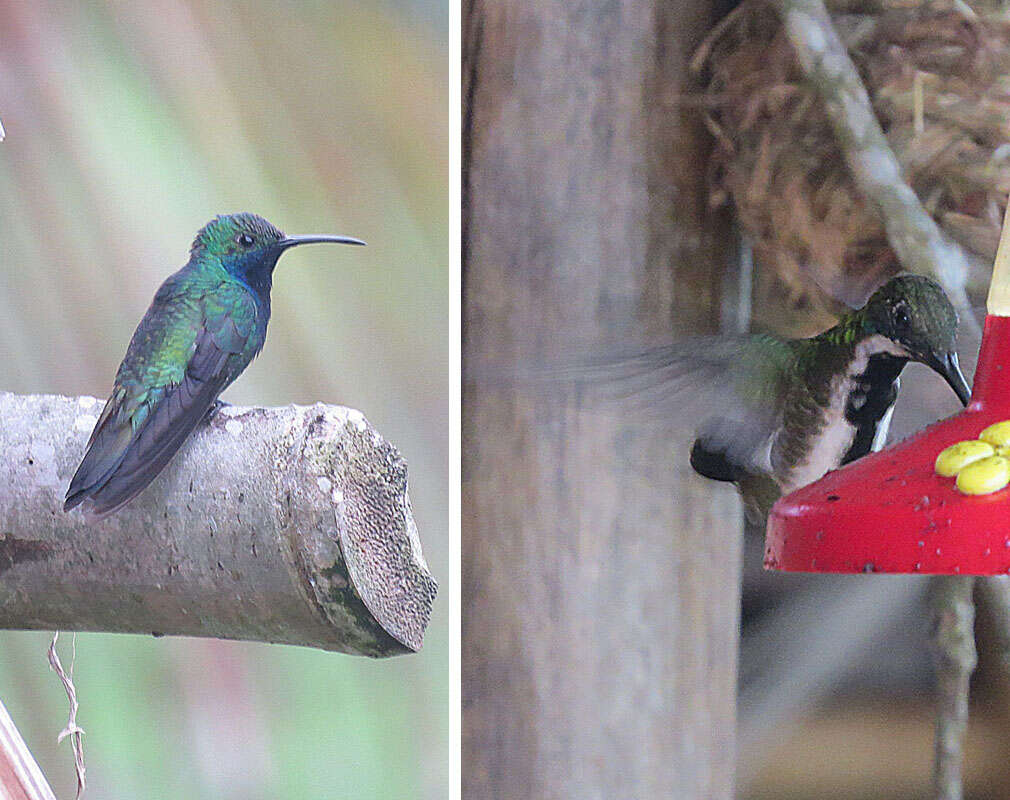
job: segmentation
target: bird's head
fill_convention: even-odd
[[[344,236],[287,236],[264,218],[252,213],[240,213],[218,216],[206,224],[198,233],[191,247],[191,258],[212,260],[220,263],[227,272],[245,283],[259,293],[269,294],[273,271],[281,254],[290,247],[312,243],[333,243],[365,245],[361,240]]]
[[[928,366],[944,378],[965,406],[970,398],[970,390],[960,369],[956,350],[957,314],[941,286],[932,279],[917,275],[900,275],[890,280],[874,292],[864,307],[863,314],[864,325],[869,333],[878,334],[889,340],[894,347],[895,353]]]

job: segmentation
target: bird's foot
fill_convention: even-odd
[[[209,423],[220,410],[225,407],[231,404],[218,400],[216,400],[207,411],[203,420],[204,423]]]

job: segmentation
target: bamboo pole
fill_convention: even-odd
[[[0,700],[0,800],[57,800],[54,793],[2,702]]]

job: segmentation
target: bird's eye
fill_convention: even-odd
[[[250,235],[246,233],[241,233],[236,238],[237,243],[244,248],[249,248],[253,246],[254,242],[254,238]]]
[[[899,305],[895,309],[893,313],[894,322],[897,328],[902,329],[908,329],[910,322],[910,320],[907,308],[903,305]]]

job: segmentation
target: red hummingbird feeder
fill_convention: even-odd
[[[1010,486],[982,494],[966,494],[957,488],[954,478],[937,474],[937,456],[949,446],[968,440],[977,440],[987,427],[1010,418],[1010,229],[1005,218],[987,301],[987,312],[970,403],[965,410],[879,452],[872,453],[779,499],[770,512],[766,533],[765,568],[785,571],[850,573],[857,572],[991,575],[1010,573]]]

